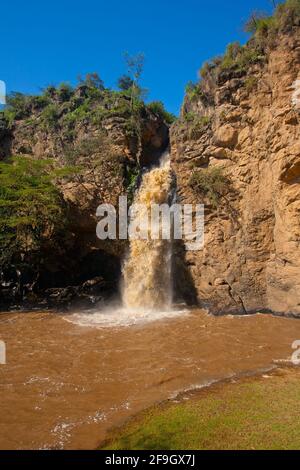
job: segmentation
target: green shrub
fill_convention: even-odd
[[[217,56],[212,59],[212,60],[205,62],[199,72],[200,77],[203,79],[204,79],[211,75],[215,76],[215,72],[217,71],[219,67],[222,62],[223,58],[222,56]]]
[[[61,83],[58,88],[57,91],[57,95],[59,99],[59,101],[64,102],[69,101],[73,93],[73,89],[72,86],[67,83]]]
[[[184,112],[183,119],[184,121],[188,123],[192,123],[193,122],[196,120],[196,115],[193,111],[189,111],[185,113]]]
[[[196,140],[201,137],[201,136],[206,129],[210,124],[211,123],[211,119],[210,118],[205,116],[198,119],[197,119],[191,127],[189,131],[190,138],[193,140]]]
[[[98,102],[103,100],[103,98],[104,90],[98,88],[92,87],[93,88],[88,88],[86,92],[87,97],[92,101],[90,102]]]
[[[204,95],[201,87],[201,83],[195,83],[190,81],[187,85],[185,91],[187,96],[190,101],[192,101],[196,99],[200,99],[203,98]]]
[[[83,139],[75,145],[70,145],[65,148],[64,153],[65,160],[68,165],[74,165],[79,163],[83,160],[91,157],[101,151],[105,147],[106,149],[107,145],[106,136],[102,135],[92,138],[87,138]]]
[[[295,25],[299,26],[300,18],[300,0],[287,0],[284,4],[279,4],[275,12],[275,18],[277,22],[279,29],[288,30]]]
[[[31,97],[18,92],[12,92],[7,98],[7,107],[5,108],[5,112],[6,116],[11,123],[15,119],[20,120],[25,118],[29,116],[31,112]]]
[[[229,181],[225,175],[222,167],[217,167],[215,168],[210,168],[198,170],[194,170],[190,179],[190,185],[195,192],[199,195],[203,197],[207,197],[209,200],[211,205],[215,208],[219,205],[221,199],[228,191]]]
[[[44,108],[48,105],[50,104],[50,100],[48,96],[44,95],[38,95],[36,96],[32,96],[31,99],[31,103],[33,108],[37,110],[40,110]]]
[[[7,108],[2,112],[3,114],[3,116],[7,123],[8,128],[12,128],[14,121],[16,118],[16,112],[12,109]]]
[[[261,51],[257,49],[247,46],[249,45],[242,46],[237,42],[228,45],[225,55],[220,66],[222,70],[234,69],[240,71],[246,71],[249,67],[249,66],[262,60],[263,58]]]
[[[258,77],[256,76],[250,76],[246,78],[245,82],[245,86],[246,90],[250,93],[251,91],[257,87],[258,83]]]
[[[133,80],[130,76],[126,75],[122,75],[118,80],[118,88],[123,91],[128,91],[132,89],[134,82]]]
[[[53,162],[49,160],[36,159],[19,156],[5,162],[0,162],[0,265],[6,265],[15,254],[39,249],[43,240],[52,236],[56,230],[64,225],[64,215],[62,199],[58,190],[52,182],[55,177],[53,170]]]
[[[58,105],[54,104],[50,104],[42,111],[41,116],[41,120],[42,124],[45,129],[55,129],[57,128],[60,115],[60,111]]]
[[[286,13],[290,15],[294,15],[296,17],[300,17],[300,0],[285,0],[287,1],[283,4],[278,6],[277,9],[277,13],[278,15]]]
[[[133,115],[131,115],[129,119],[125,122],[125,124],[124,128],[126,136],[130,139],[133,138],[137,138],[139,137],[141,132],[140,121]]]
[[[104,91],[105,89],[104,83],[102,79],[99,76],[97,72],[92,72],[94,73],[90,73],[86,74],[85,79],[83,79],[79,78],[79,86],[83,86],[82,85],[89,87],[87,88],[95,88],[101,91]]]
[[[130,204],[133,202],[134,196],[135,191],[137,186],[137,182],[140,175],[140,168],[135,166],[133,167],[129,166],[131,167],[127,167],[124,180],[125,186],[127,192],[128,202]]]
[[[100,125],[102,124],[104,118],[108,117],[113,115],[112,111],[110,110],[105,109],[102,105],[100,105],[96,107],[91,111],[91,121],[93,124]]]
[[[190,139],[194,140],[198,139],[212,122],[211,117],[207,116],[200,116],[192,111],[188,111],[180,118],[179,122],[186,131]]]
[[[246,45],[242,46],[237,42],[229,44],[223,57],[218,56],[210,61],[204,63],[199,72],[200,78],[207,81],[207,85],[210,86],[209,79],[217,82],[223,72],[231,72],[246,73],[251,65],[263,62],[266,57],[266,51],[268,47],[273,47],[276,42],[276,37],[280,32],[285,33],[291,31],[293,27],[300,27],[300,0],[287,0],[283,3],[279,3],[272,17],[262,13],[255,11],[245,25],[245,30],[252,35],[251,39]],[[192,100],[198,96],[201,100],[207,96],[203,91],[201,83],[195,84],[191,82],[187,85],[186,94],[188,99]],[[249,92],[255,85],[253,79],[245,82],[246,86]],[[186,120],[193,120],[187,115]]]
[[[207,116],[198,116],[195,112],[191,111],[189,111],[183,115],[183,118],[186,122],[191,123],[195,122],[199,123],[203,126],[205,126],[209,124],[211,120],[211,118]]]
[[[237,62],[238,57],[241,55],[243,49],[239,42],[235,42],[228,45],[224,56],[222,61],[220,65],[222,69],[227,69],[235,66]]]
[[[204,63],[199,72],[200,77],[203,79],[205,79],[210,73],[213,67],[209,61],[208,61]],[[189,93],[190,89],[188,88],[187,87],[186,92]]]
[[[84,121],[90,117],[91,113],[90,105],[88,100],[86,100],[74,110],[66,113],[63,117],[63,123],[72,126],[79,122],[83,122]]]
[[[44,91],[44,96],[48,97],[52,99],[56,96],[57,91],[55,86],[53,85],[49,85]]]
[[[167,124],[171,124],[176,121],[176,116],[166,110],[163,103],[160,101],[155,101],[148,104],[147,107],[150,110],[155,114],[156,114],[162,118]]]
[[[300,16],[300,0],[288,0],[285,2],[279,4],[276,8],[273,16],[269,16],[263,13],[255,12],[250,17],[245,26],[245,30],[253,35],[258,40],[263,37],[274,36],[274,34],[280,31],[289,29],[295,25],[299,26]]]
[[[272,16],[268,16],[264,13],[254,12],[246,23],[245,28],[244,28],[246,32],[248,32],[252,34],[263,35],[263,36],[267,35],[270,30],[276,27],[276,18]]]
[[[46,107],[50,102],[48,96],[44,95],[33,96],[29,95],[25,95],[21,93],[17,92],[13,92],[8,96],[7,101],[7,105],[4,110],[4,114],[9,124],[10,128],[15,120],[21,120],[28,119],[32,114],[33,110],[39,111]]]

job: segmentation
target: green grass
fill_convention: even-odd
[[[138,450],[142,449],[153,450],[216,449],[220,450],[259,449],[300,449],[300,370],[284,370],[268,378],[258,378],[246,379],[238,383],[224,383],[200,392],[190,400],[176,404],[171,404],[156,406],[132,421],[122,429],[115,431],[104,448],[111,450]]]

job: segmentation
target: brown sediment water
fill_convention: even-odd
[[[132,211],[131,226],[139,229],[139,239],[130,239],[130,247],[128,256],[124,263],[123,272],[122,298],[124,307],[128,309],[149,309],[153,310],[170,308],[172,300],[171,283],[171,240],[162,237],[162,220],[158,219],[155,225],[151,209],[156,205],[167,204],[170,196],[172,179],[171,174],[169,156],[167,152],[162,158],[160,166],[144,174],[141,186],[135,196],[134,203],[136,210]],[[152,236],[156,230],[157,236]]]
[[[169,313],[156,314],[155,321],[149,321],[150,317],[145,314],[144,318],[127,315],[129,320],[124,323],[124,311],[111,310],[106,312],[90,312],[64,316],[53,313],[18,313],[0,314],[0,340],[6,341],[7,355],[7,365],[0,365],[0,449],[94,449],[105,437],[108,430],[156,402],[170,398],[185,390],[200,388],[227,377],[237,377],[245,373],[266,370],[274,366],[274,361],[290,358],[293,351],[291,347],[293,341],[300,338],[300,321],[266,315],[213,317],[201,310],[175,312],[173,316]]]

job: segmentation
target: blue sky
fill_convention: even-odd
[[[124,51],[134,54],[144,51],[146,59],[142,85],[150,90],[149,99],[163,101],[170,112],[178,113],[183,98],[185,85],[188,81],[197,79],[197,71],[205,60],[222,53],[228,43],[237,40],[244,42],[247,38],[241,26],[253,10],[272,11],[271,0],[141,0],[87,0],[83,1],[71,0],[31,1],[12,0],[1,3],[1,19],[2,39],[0,73],[0,79],[6,82],[8,91],[20,91],[26,93],[35,93],[49,84],[57,84],[63,81],[75,84],[78,76],[97,71],[108,87],[115,87],[118,77],[126,71],[123,56]]]

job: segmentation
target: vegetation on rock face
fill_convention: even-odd
[[[133,84],[134,83],[132,78],[131,77],[127,75],[124,75],[120,77],[118,81],[118,88],[122,91],[128,91],[132,88]]]
[[[276,8],[273,16],[269,16],[263,13],[257,12],[253,13],[245,26],[245,30],[250,33],[254,34],[255,39],[260,39],[269,35],[290,31],[295,26],[299,26],[300,22],[300,0],[287,0],[283,3],[280,3]]]
[[[189,97],[192,100],[196,98],[203,98],[204,93],[203,92],[201,88],[201,87],[198,86],[198,84],[191,81],[187,84],[185,91],[186,93]]]
[[[269,17],[263,13],[258,12],[254,12],[246,23],[245,26],[245,31],[249,33],[257,35],[257,36],[262,35],[262,36],[268,34],[269,31],[274,28],[275,28],[276,23],[275,18],[276,17],[270,16]]]
[[[52,131],[62,130],[66,134],[72,135],[76,124],[88,122],[100,125],[106,119],[114,117],[121,117],[125,120],[130,136],[139,134],[139,123],[147,108],[144,101],[147,91],[140,84],[140,79],[143,69],[144,58],[142,54],[132,57],[127,54],[125,57],[129,75],[123,75],[118,82],[119,91],[106,88],[102,80],[97,73],[91,73],[86,75],[85,79],[79,78],[78,86],[74,87],[67,83],[63,83],[56,87],[52,85],[47,87],[40,96],[25,95],[21,93],[12,93],[7,99],[7,106],[1,114],[8,122],[8,126],[12,127],[15,121],[22,121],[30,118],[31,123],[47,131]],[[165,110],[162,103],[152,103],[148,107],[168,124],[173,123],[174,117]]]
[[[205,79],[206,77],[210,76],[217,80],[218,76],[223,72],[230,70],[234,70],[237,72],[245,72],[248,70],[249,66],[263,60],[264,58],[263,51],[260,49],[249,47],[249,45],[242,46],[237,42],[227,45],[226,53],[223,57],[219,57],[210,62],[205,63],[203,67],[200,71],[201,77]]]
[[[292,32],[293,28],[300,25],[300,0],[286,0],[286,2],[278,5],[275,10],[273,16],[269,16],[258,12],[253,13],[245,26],[245,30],[252,35],[247,44],[243,46],[237,42],[229,44],[224,55],[216,57],[204,64],[199,73],[201,80],[197,83],[189,83],[186,89],[186,101],[191,103],[196,100],[200,100],[205,104],[208,99],[208,90],[213,82],[217,84],[230,78],[245,76],[251,66],[258,63],[262,63],[266,60],[267,50],[273,47],[279,34]],[[250,92],[253,88],[247,78],[245,84]]]
[[[227,177],[224,175],[224,171],[222,167],[213,167],[205,169],[197,170],[193,170],[190,180],[190,185],[195,192],[202,197],[208,198],[212,207],[217,208],[219,204],[221,199],[228,191],[229,182]]]
[[[238,71],[246,71],[250,65],[254,64],[258,62],[264,58],[260,50],[249,48],[246,46],[242,46],[238,43],[233,43],[228,46],[225,54],[221,63],[220,64],[221,70],[227,70],[233,68]]]
[[[22,264],[27,253],[39,250],[44,242],[51,239],[54,241],[56,234],[64,227],[65,221],[64,206],[61,194],[58,189],[52,182],[60,176],[60,171],[55,169],[52,160],[37,160],[32,158],[17,156],[8,161],[0,162],[0,268],[12,262]]]
[[[153,112],[155,114],[161,117],[166,123],[170,125],[175,122],[176,118],[175,114],[170,113],[165,109],[164,104],[160,101],[153,101],[147,105],[147,108]]]
[[[71,144],[64,149],[64,161],[67,171],[70,175],[71,180],[80,186],[94,198],[97,195],[98,200],[105,200],[105,195],[114,193],[121,187],[124,179],[124,158],[114,152],[112,141],[106,133],[102,132],[96,136],[89,138],[85,138],[75,144]],[[93,189],[87,189],[92,184]],[[89,186],[85,185],[88,180]],[[70,168],[72,172],[67,169]]]
[[[136,191],[138,180],[140,176],[141,172],[139,168],[133,166],[128,166],[126,169],[125,178],[125,182],[127,193],[128,202],[130,205],[133,201],[135,191]]]
[[[211,118],[207,116],[193,116],[193,117],[189,115],[188,122],[190,122],[189,129],[189,136],[191,140],[195,140],[199,138],[203,133],[207,129],[211,122]]]
[[[245,81],[245,89],[249,92],[250,92],[255,88],[257,87],[258,83],[258,77],[254,76],[249,76]]]
[[[211,117],[206,115],[200,116],[193,111],[185,112],[177,122],[177,129],[184,131],[190,140],[197,140],[206,131],[207,131],[211,124]]]
[[[73,251],[79,244],[74,218],[84,212],[84,217],[91,223],[87,230],[92,230],[96,208],[102,202],[116,203],[119,195],[126,194],[132,200],[143,162],[143,153],[159,152],[165,148],[168,138],[167,127],[173,120],[173,116],[166,111],[162,103],[155,102],[148,105],[143,101],[146,94],[140,83],[144,60],[143,55],[132,57],[126,54],[127,73],[118,80],[118,90],[107,89],[97,73],[87,74],[85,78],[79,78],[76,87],[64,82],[57,86],[50,85],[38,96],[25,95],[21,93],[12,93],[7,100],[7,105],[0,114],[0,137],[5,144],[1,150],[0,175],[0,281],[10,278],[17,269],[23,273],[30,265],[29,284],[33,283],[35,279],[47,277],[50,270],[68,270]],[[54,246],[59,247],[62,263],[56,263],[57,257],[53,256]],[[68,225],[68,231],[61,230]],[[57,266],[51,266],[54,259]],[[15,156],[11,157],[11,147]],[[47,160],[42,155],[50,156]],[[157,140],[152,132],[158,135]]]
[[[93,121],[98,120],[100,123],[102,119],[115,116],[122,116],[127,117],[131,114],[130,98],[127,92],[119,92],[111,90],[103,90],[87,84],[80,82],[76,88],[67,87],[63,84],[56,88],[46,89],[44,93],[41,97],[31,96],[24,95],[20,93],[14,93],[8,97],[8,104],[3,113],[12,125],[14,120],[24,120],[30,116],[35,118],[38,125],[41,124],[49,130],[55,127],[71,127],[79,122],[83,122],[87,119]],[[132,106],[136,105],[138,100],[133,100]]]
[[[126,62],[128,72],[128,76],[131,80],[131,87],[126,88],[129,93],[130,99],[132,107],[135,100],[142,100],[147,95],[148,91],[142,88],[140,84],[140,79],[143,71],[144,65],[144,61],[145,59],[144,54],[138,54],[135,56],[131,56],[126,52],[124,57]]]

